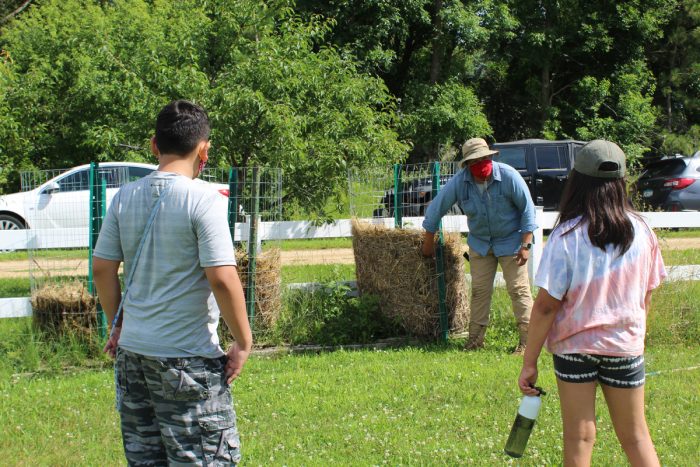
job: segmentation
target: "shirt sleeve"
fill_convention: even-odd
[[[118,217],[120,197],[120,191],[114,197],[103,221],[93,255],[106,260],[119,261],[123,261],[123,252],[121,246],[121,242]]]
[[[667,275],[658,243],[658,241],[654,233],[650,231],[652,246],[650,260],[651,263],[650,272],[647,285],[647,292],[658,287]]]
[[[513,203],[517,206],[521,213],[521,223],[520,232],[533,232],[537,228],[535,211],[535,207],[526,183],[520,174],[517,170],[510,171],[512,179],[513,199]]]
[[[566,243],[560,234],[552,232],[544,248],[543,254],[535,278],[535,285],[546,290],[554,299],[561,300],[570,288],[572,280],[572,267]]]
[[[462,172],[458,172],[458,174],[452,177],[444,187],[439,191],[437,195],[429,204],[425,212],[425,217],[422,225],[425,230],[432,233],[437,231],[441,218],[447,213],[457,200],[457,193],[458,185],[463,179],[458,175]]]
[[[228,224],[228,203],[226,198],[216,192],[204,197],[198,207],[198,214],[195,218],[195,231],[198,239],[199,261],[201,267],[210,267],[230,265],[236,265],[234,247]]]

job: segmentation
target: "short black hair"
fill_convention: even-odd
[[[175,100],[165,106],[160,112],[156,120],[155,139],[156,145],[161,154],[169,154],[183,156],[194,150],[201,141],[209,140],[210,130],[208,115],[202,107],[186,100]]]

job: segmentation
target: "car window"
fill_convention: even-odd
[[[498,162],[507,164],[517,169],[526,169],[526,162],[525,157],[526,149],[523,147],[517,147],[515,148],[506,148],[498,149],[499,152],[500,153],[493,158]]]
[[[673,160],[667,160],[654,163],[649,166],[643,176],[643,177],[648,178],[675,176],[682,174],[686,167],[685,162],[681,159],[677,159]]]
[[[128,182],[129,168],[124,166],[119,166],[115,167],[99,167],[100,174],[106,182],[106,188],[118,188],[122,186]]]
[[[84,169],[57,180],[60,188],[60,192],[70,192],[77,191],[88,190],[89,186],[88,175],[88,170]]]
[[[153,169],[145,167],[132,167],[134,166],[128,168],[128,181],[131,182],[135,181],[148,175],[153,172]]]
[[[535,155],[538,169],[567,169],[565,148],[562,146],[544,146],[542,147],[535,147]]]

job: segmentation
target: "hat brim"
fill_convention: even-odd
[[[466,166],[467,161],[482,158],[487,156],[491,156],[499,153],[499,151],[495,150],[488,149],[488,150],[481,151],[470,154],[470,155],[463,158],[460,163],[462,167]]]

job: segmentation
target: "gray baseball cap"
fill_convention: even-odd
[[[612,142],[604,140],[592,140],[581,148],[576,157],[574,164],[574,170],[582,174],[598,178],[614,179],[623,178],[625,175],[626,164],[625,163],[625,155],[621,148],[616,144]]]

